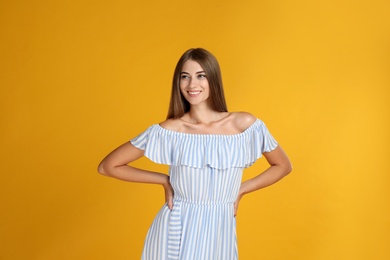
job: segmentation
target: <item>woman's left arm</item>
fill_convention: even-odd
[[[235,210],[234,214],[236,215],[240,199],[246,194],[263,188],[271,185],[278,181],[287,175],[292,171],[292,166],[287,156],[283,150],[280,145],[270,152],[262,153],[270,165],[270,167],[262,173],[253,178],[246,181],[242,183],[239,192],[237,199],[235,203]]]

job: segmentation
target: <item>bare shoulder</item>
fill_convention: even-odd
[[[165,129],[175,131],[179,131],[181,127],[182,124],[181,124],[180,120],[170,118],[172,119],[168,119],[158,124]]]
[[[254,123],[257,119],[255,116],[250,113],[246,112],[234,112],[232,113],[231,114],[232,118],[232,122],[240,131],[244,131]]]

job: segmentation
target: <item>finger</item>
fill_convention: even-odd
[[[238,205],[237,201],[234,205],[234,217],[236,217],[238,209]]]
[[[173,201],[172,197],[169,197],[168,200],[168,207],[171,211],[173,208]]]

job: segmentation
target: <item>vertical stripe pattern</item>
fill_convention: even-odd
[[[243,169],[251,165],[265,152],[271,151],[277,147],[277,143],[261,120],[258,120],[242,133],[231,135],[192,134],[176,132],[165,129],[158,125],[153,125],[130,142],[135,146],[145,151],[145,155],[154,162],[170,165],[169,175],[171,184],[174,190],[174,208],[170,211],[165,203],[155,218],[146,237],[142,256],[142,260],[233,260],[238,259],[236,236],[236,224],[234,214],[234,203],[237,197],[241,182]]]

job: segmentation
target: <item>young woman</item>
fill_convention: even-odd
[[[126,181],[159,184],[164,187],[166,203],[158,213],[148,232],[141,259],[148,260],[179,259],[184,260],[231,260],[238,259],[235,219],[239,202],[244,195],[273,184],[288,174],[292,168],[288,158],[261,120],[246,112],[228,112],[225,101],[220,70],[218,63],[214,56],[204,49],[198,48],[186,51],[179,60],[174,73],[170,105],[167,120],[159,124],[155,124],[129,142],[122,145],[112,152],[100,163],[98,170],[101,174]],[[157,163],[170,165],[169,175],[138,169],[127,164],[145,156]],[[253,178],[241,183],[243,169],[248,167],[263,155],[270,165],[264,172]]]

